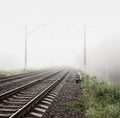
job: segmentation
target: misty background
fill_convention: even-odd
[[[81,69],[83,70],[84,67],[83,62],[84,36],[83,38],[84,29],[83,25],[86,25],[86,49],[87,71],[89,74],[97,76],[104,79],[109,80],[119,81],[120,76],[119,72],[120,68],[120,62],[119,64],[120,57],[119,48],[120,42],[120,4],[119,0],[59,0],[61,1],[55,0],[5,0],[0,2],[0,70],[24,68],[24,58],[25,26],[27,26],[29,32],[40,25],[45,24],[49,24],[49,25],[41,27],[27,37],[28,39],[28,68],[38,68],[58,66],[68,66]]]

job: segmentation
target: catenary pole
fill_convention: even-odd
[[[86,25],[84,25],[84,71],[86,75]]]
[[[25,66],[24,70],[28,69],[27,68],[27,26],[25,26]]]
[[[28,69],[27,68],[27,51],[28,47],[27,44],[28,46],[27,42],[28,43],[27,39],[28,35],[32,34],[34,32],[40,28],[40,27],[47,26],[51,24],[54,24],[52,23],[47,23],[49,24],[44,24],[40,25],[31,31],[29,33],[27,30],[27,26],[25,26],[25,65],[24,70]]]

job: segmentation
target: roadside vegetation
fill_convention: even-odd
[[[83,78],[82,85],[82,93],[78,98],[76,102],[70,103],[66,103],[66,105],[70,110],[81,113],[86,118],[120,118],[120,85],[107,83],[108,82],[95,78],[97,77],[91,77],[88,75],[84,76],[86,75],[82,73]]]

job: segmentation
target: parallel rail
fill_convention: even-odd
[[[25,73],[17,75],[9,76],[2,78],[0,78],[0,84],[7,82],[12,81],[16,79],[19,79],[25,77],[32,76],[43,72],[45,71],[40,72],[42,71],[35,71],[33,72]]]
[[[41,100],[51,91],[54,89],[69,72],[70,71],[62,70],[58,70],[53,73],[50,74],[43,77],[38,80],[31,82],[30,83],[17,88],[9,91],[2,94],[0,94],[0,118],[22,118],[27,113]]]
[[[29,73],[39,72],[37,71],[33,71],[31,72],[27,72],[19,74],[12,75],[3,77],[0,77],[0,79],[5,79],[14,77],[18,77],[24,75],[31,74]]]
[[[26,84],[11,90],[6,92],[2,94],[0,94],[0,101],[1,101],[7,98],[7,97],[11,97],[9,96],[13,95],[22,90],[24,90],[42,81],[43,80],[44,80],[62,71],[60,70],[58,71],[57,71],[51,74],[45,76],[39,79]]]
[[[44,90],[30,101],[16,112],[11,116],[8,118],[23,118],[30,110],[34,108],[37,103],[38,105],[38,101],[39,102],[50,92],[65,78],[66,75],[67,77],[67,75],[69,72],[70,71],[66,72],[63,76],[58,79]]]

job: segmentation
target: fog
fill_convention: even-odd
[[[13,69],[24,68],[25,32],[25,25],[27,28],[28,33],[32,31],[38,27],[38,26],[43,25],[29,35],[27,37],[28,44],[27,57],[27,68],[38,68],[58,66],[68,66],[84,70],[84,66],[83,62],[84,58],[84,25],[86,25],[86,69],[89,74],[98,76],[98,77],[103,79],[115,81],[119,81],[120,75],[119,76],[120,65],[119,61],[120,55],[119,51],[120,49],[119,45],[120,43],[120,10],[119,6],[120,2],[117,0],[59,0],[43,0],[45,1],[37,0],[5,0],[0,2],[0,69]],[[45,26],[44,24],[49,24]]]

